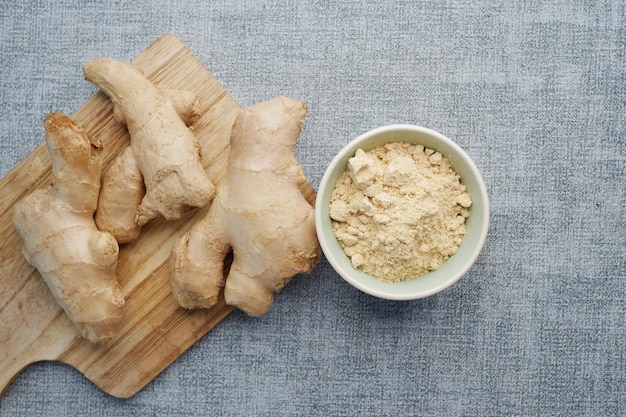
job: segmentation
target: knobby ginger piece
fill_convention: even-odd
[[[120,243],[126,243],[135,239],[143,225],[160,216],[168,220],[177,220],[191,209],[208,205],[215,195],[215,190],[200,161],[199,145],[186,123],[192,123],[197,116],[197,101],[192,92],[163,89],[156,86],[134,65],[105,58],[101,58],[86,63],[83,67],[84,77],[107,94],[113,103],[115,117],[126,123],[130,137],[130,149],[123,153],[106,173],[96,216],[96,221],[101,230],[107,230],[114,234]]]
[[[118,245],[113,235],[98,230],[93,218],[98,199],[102,161],[100,145],[91,141],[84,131],[66,116],[58,113],[51,113],[45,117],[46,142],[52,161],[53,184],[46,188],[37,190],[16,203],[14,207],[14,224],[24,244],[23,253],[27,261],[39,271],[55,298],[78,329],[83,337],[94,343],[102,343],[112,338],[120,328],[123,316],[124,299],[115,276],[118,256]]]
[[[321,253],[315,230],[314,210],[301,191],[306,188],[313,190],[293,153],[297,139],[300,135],[306,112],[306,104],[284,97],[279,97],[252,106],[240,112],[233,127],[230,151],[225,178],[218,188],[217,196],[204,218],[194,224],[189,232],[178,239],[172,250],[171,261],[173,294],[180,305],[186,308],[208,308],[216,303],[223,284],[226,302],[243,310],[252,317],[267,313],[274,299],[274,293],[282,289],[296,274],[310,272],[319,260]],[[233,261],[224,285],[224,259],[232,249]]]
[[[95,216],[96,223],[101,230],[105,230],[114,235],[120,244],[128,243],[136,239],[142,228],[135,221],[138,209],[145,194],[145,185],[131,148],[127,147],[113,162],[103,178],[99,201]]]

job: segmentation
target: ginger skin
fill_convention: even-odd
[[[103,177],[95,218],[98,228],[113,234],[120,244],[129,243],[137,238],[141,230],[141,226],[136,223],[137,211],[146,193],[143,177],[138,167],[134,156],[131,147],[127,147],[113,162]]]
[[[218,194],[204,218],[193,225],[189,232],[177,240],[171,254],[171,280],[174,297],[181,306],[187,308],[209,308],[217,302],[220,289],[224,285],[224,296],[227,303],[240,308],[251,316],[260,316],[266,313],[272,304],[275,292],[279,291],[297,274],[310,272],[319,260],[321,253],[315,230],[313,206],[304,198],[301,190],[310,186],[301,167],[293,154],[296,142],[301,132],[306,110],[306,104],[284,97],[280,97],[254,105],[241,111],[234,123],[226,175],[218,190]],[[232,249],[233,261],[224,284],[224,260]]]
[[[130,135],[130,150],[123,153],[105,174],[96,217],[98,227],[114,234],[120,243],[127,243],[136,238],[141,227],[160,215],[167,220],[177,220],[192,208],[206,206],[215,197],[215,188],[209,179],[200,161],[199,146],[196,139],[187,126],[198,117],[196,96],[191,92],[163,89],[156,86],[146,78],[140,70],[131,64],[103,58],[85,63],[83,67],[85,79],[97,86],[110,98],[114,105],[114,116],[126,124]]]
[[[84,338],[94,343],[104,343],[113,337],[120,328],[123,316],[124,299],[115,275],[118,253],[118,245],[113,235],[98,230],[93,218],[98,199],[102,161],[100,145],[91,141],[84,131],[66,116],[58,113],[50,113],[45,117],[46,142],[52,161],[53,185],[46,188],[37,190],[16,203],[14,207],[14,224],[24,243],[23,253],[27,261],[38,270],[54,296]]]

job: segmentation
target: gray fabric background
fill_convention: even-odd
[[[122,400],[106,395],[70,367],[56,363],[39,363],[26,368],[0,400],[1,416],[261,415],[352,416],[609,416],[626,415],[626,189],[626,6],[621,0],[589,0],[305,1],[166,0],[152,1],[1,1],[0,6],[0,175],[4,175],[43,140],[42,117],[51,110],[72,114],[97,90],[82,78],[81,63],[102,55],[129,61],[164,32],[181,38],[243,107],[282,94],[308,101],[310,111],[296,152],[315,188],[332,156],[352,138],[374,127],[392,123],[413,123],[435,129],[452,138],[471,155],[486,180],[492,209],[490,234],[479,260],[463,280],[442,293],[413,303],[378,300],[347,285],[323,260],[313,274],[295,279],[278,297],[270,313],[257,320],[235,311],[132,399]]]

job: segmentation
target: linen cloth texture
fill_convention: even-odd
[[[4,175],[43,141],[42,118],[50,110],[72,114],[97,90],[82,77],[82,63],[101,56],[129,61],[165,32],[178,36],[243,107],[281,94],[308,102],[309,110],[296,155],[316,189],[328,163],[347,142],[367,130],[387,124],[410,123],[434,129],[453,139],[471,155],[486,181],[491,205],[491,225],[486,245],[475,266],[455,286],[426,299],[402,303],[377,299],[348,286],[324,259],[312,274],[295,278],[278,296],[268,315],[257,319],[235,311],[130,400],[121,400],[105,394],[69,366],[50,362],[31,365],[14,381],[0,400],[1,416],[213,415],[218,416],[626,416],[626,51],[626,7],[624,1],[499,0],[400,1],[211,1],[173,0],[143,1],[0,1],[0,173]]]

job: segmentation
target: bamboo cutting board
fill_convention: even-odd
[[[45,146],[42,126],[42,144],[0,181],[0,236],[4,237],[0,251],[0,396],[17,375],[30,363],[43,360],[61,361],[77,369],[102,390],[114,396],[127,398],[135,394],[233,310],[222,301],[212,309],[189,311],[179,308],[170,293],[167,259],[174,240],[188,229],[202,211],[198,211],[178,222],[154,221],[144,228],[138,240],[120,248],[118,276],[126,300],[125,323],[117,337],[102,346],[93,345],[81,338],[63,311],[56,303],[37,271],[27,264],[21,254],[22,243],[12,223],[13,204],[34,189],[50,184],[50,160]],[[195,124],[193,130],[200,142],[203,162],[212,181],[218,185],[223,177],[227,159],[231,128],[240,107],[181,41],[169,34],[157,40],[132,61],[156,84],[162,87],[191,90],[200,97],[202,116]],[[113,119],[111,101],[99,91],[71,117],[92,136],[100,140],[105,148],[105,168],[128,145],[129,137],[125,127]]]

